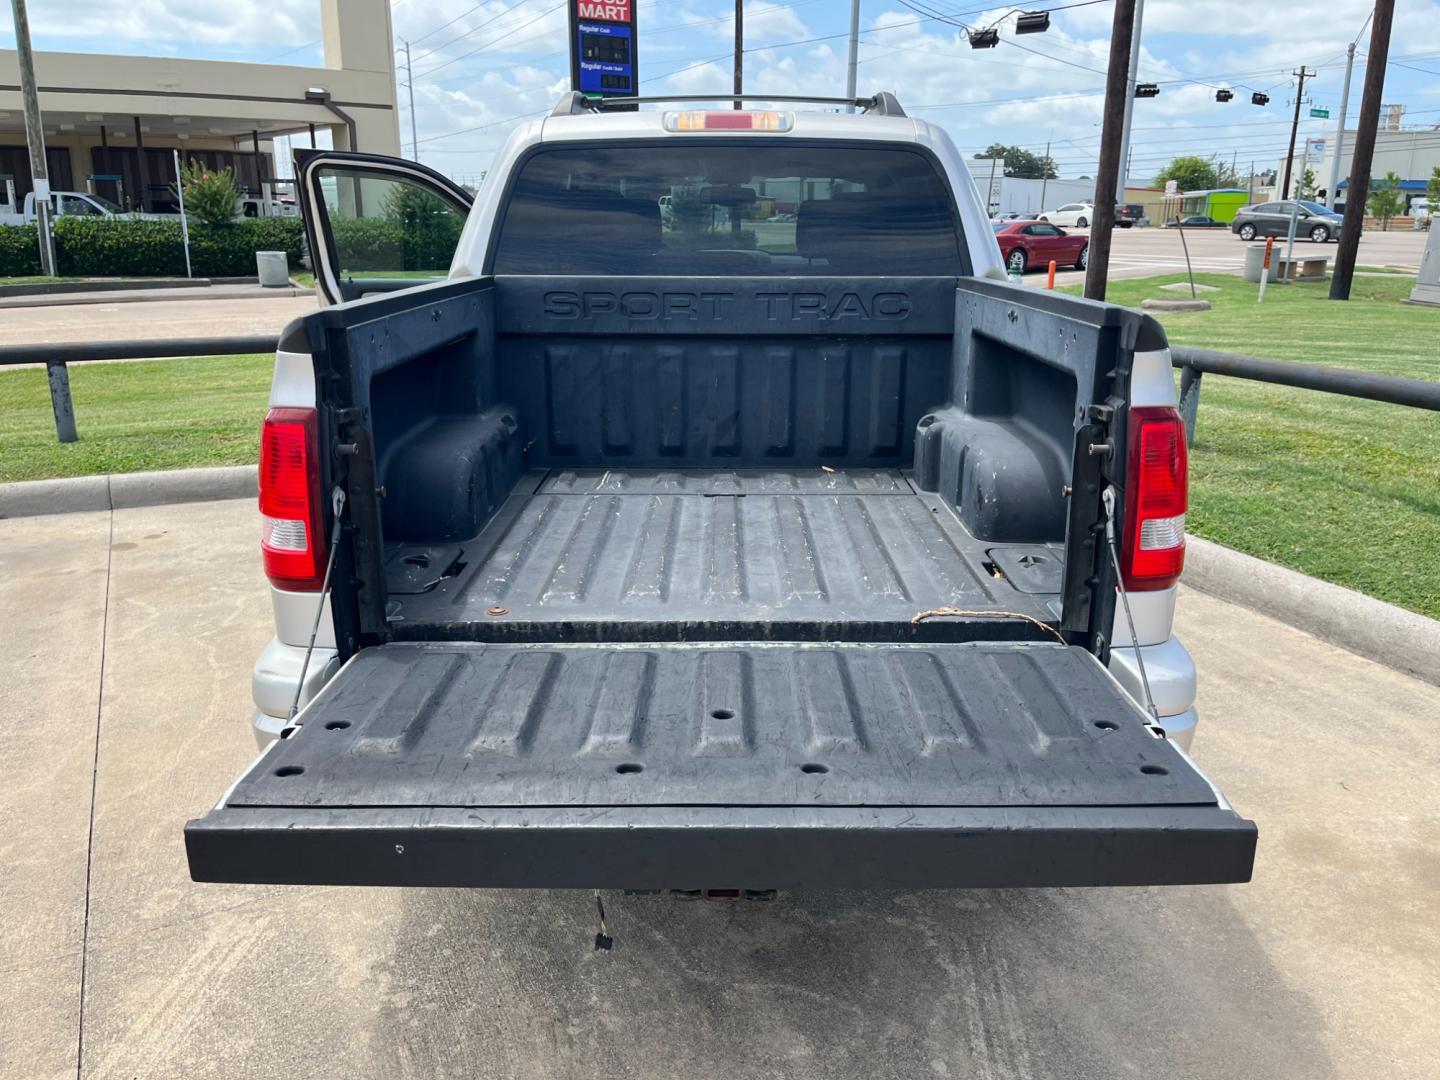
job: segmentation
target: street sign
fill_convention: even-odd
[[[1306,165],[1317,164],[1323,161],[1327,144],[1325,139],[1321,138],[1306,139],[1304,161]]]
[[[570,0],[569,10],[570,22],[571,87],[588,96],[605,97],[637,96],[639,92],[636,4],[631,0]]]
[[[1312,108],[1308,111],[1311,118],[1327,119],[1331,116],[1328,108]]]
[[[1000,208],[1005,170],[1005,159],[1001,158],[982,159],[975,159],[971,175],[979,181],[988,180],[986,201],[988,211],[994,213]]]

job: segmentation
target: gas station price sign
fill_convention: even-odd
[[[638,96],[638,62],[634,0],[572,0],[570,11],[572,88],[589,96]]]

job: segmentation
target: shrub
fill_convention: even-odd
[[[37,276],[41,271],[37,232],[34,225],[0,226],[0,277]]]
[[[237,216],[241,194],[231,169],[213,170],[193,158],[183,166],[180,173],[186,215],[192,223],[204,226],[219,226],[232,222]]]
[[[150,220],[134,218],[62,217],[55,221],[56,260],[59,274],[70,276],[185,276],[185,257],[180,219]],[[262,218],[211,226],[195,225],[190,228],[190,245],[193,274],[198,277],[235,277],[256,275],[255,251],[283,249],[292,265],[300,265],[303,224],[296,218]]]

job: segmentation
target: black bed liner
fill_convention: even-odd
[[[1255,841],[1254,825],[1236,816],[1176,747],[1146,730],[1143,716],[1089,653],[1056,644],[774,644],[746,642],[627,645],[391,644],[360,652],[304,712],[298,733],[273,745],[208,816],[186,827],[191,871],[196,880],[511,887],[826,887],[1157,884],[1248,880]]]
[[[1042,621],[1056,621],[1063,556],[1060,544],[987,544],[971,535],[944,501],[917,489],[901,469],[826,469],[552,470],[527,473],[478,538],[430,548],[396,544],[387,559],[391,632],[399,639],[634,641],[767,638],[783,640],[903,640],[965,636],[963,625],[912,625],[915,614],[941,607],[1019,612]],[[1023,621],[987,621],[976,631],[986,637],[1032,639],[1038,635]]]

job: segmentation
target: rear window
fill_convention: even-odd
[[[890,276],[963,274],[960,231],[948,185],[927,154],[899,148],[803,146],[678,139],[663,145],[564,147],[539,151],[524,163],[506,203],[491,272],[498,274],[576,275],[845,275]]]

